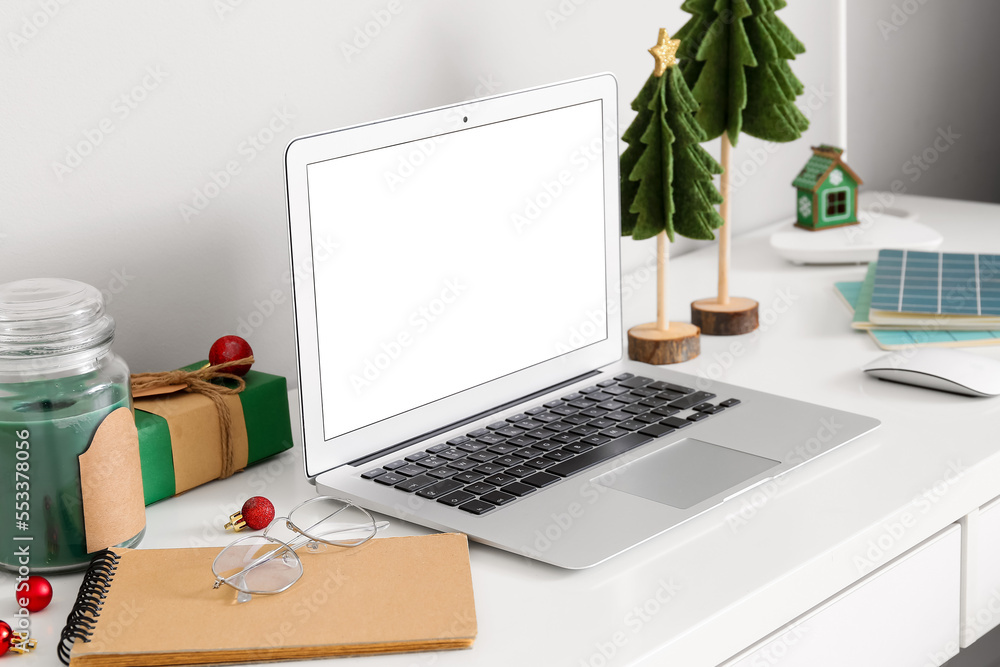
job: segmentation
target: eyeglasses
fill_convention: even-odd
[[[296,583],[303,573],[303,564],[295,550],[305,545],[308,553],[322,552],[329,547],[357,547],[368,541],[389,524],[385,521],[376,522],[369,512],[348,501],[327,496],[320,496],[305,501],[297,506],[285,517],[276,517],[261,534],[238,539],[222,550],[213,562],[212,569],[215,576],[214,589],[224,583],[238,591],[237,602],[242,603],[250,601],[253,595],[264,595],[282,593]],[[292,539],[281,540],[271,534],[283,526],[293,533]]]

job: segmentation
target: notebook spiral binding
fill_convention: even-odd
[[[69,665],[72,647],[77,639],[89,643],[97,619],[101,611],[120,559],[118,555],[106,549],[95,554],[85,575],[76,600],[62,631],[57,651],[63,665]]]

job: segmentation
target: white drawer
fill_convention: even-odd
[[[842,667],[846,665],[853,667],[927,667],[941,665],[959,651],[961,530],[956,523],[820,605],[725,664],[726,667]]]
[[[962,634],[962,646],[966,647],[1000,624],[1000,498],[993,501],[968,517],[967,551],[968,555],[966,586],[965,612]]]

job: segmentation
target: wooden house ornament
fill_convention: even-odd
[[[825,144],[812,147],[813,155],[793,182],[796,192],[797,226],[812,231],[857,224],[858,187],[863,182],[854,171],[842,160],[843,149]]]

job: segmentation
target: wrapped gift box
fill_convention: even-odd
[[[138,432],[145,504],[149,504],[180,493],[220,477],[223,469],[223,447],[220,423],[217,408],[211,399],[201,394],[183,391],[134,398],[135,419]],[[245,376],[246,388],[239,394],[224,397],[232,416],[234,463],[236,470],[291,448],[292,442],[286,378],[250,370]],[[191,371],[204,365],[208,362],[201,362],[184,368]]]

